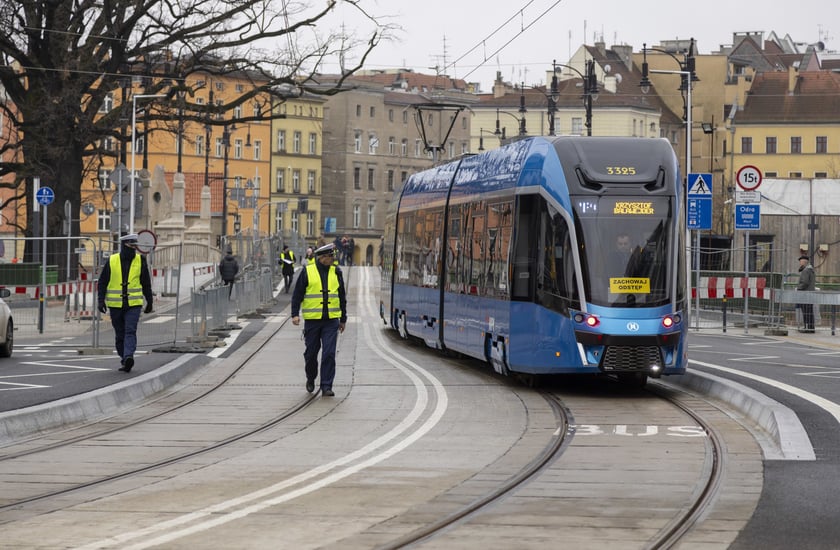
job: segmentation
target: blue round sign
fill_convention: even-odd
[[[38,203],[45,206],[50,204],[54,201],[55,197],[54,191],[49,187],[40,187],[36,193],[36,198]]]

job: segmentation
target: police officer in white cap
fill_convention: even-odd
[[[346,294],[342,271],[334,262],[335,245],[331,243],[314,250],[315,261],[302,270],[297,280],[291,301],[291,312],[293,325],[299,325],[301,315],[304,320],[306,391],[314,392],[315,380],[318,375],[318,353],[321,352],[320,376],[320,385],[323,396],[334,396],[332,388],[335,373],[335,357],[338,334],[344,331],[347,319]]]
[[[121,371],[129,373],[134,365],[134,356],[137,344],[136,332],[144,299],[146,303],[145,313],[151,313],[153,309],[153,297],[150,272],[144,256],[136,252],[138,236],[132,233],[120,237],[121,251],[117,254],[112,254],[102,270],[98,285],[98,308],[101,313],[106,313],[110,308],[110,316],[115,335],[115,348],[120,357]]]

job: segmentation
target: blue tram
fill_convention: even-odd
[[[384,322],[404,336],[422,339],[428,346],[450,350],[487,361],[500,374],[606,373],[643,384],[650,377],[685,373],[688,311],[685,247],[685,212],[677,160],[671,145],[664,139],[590,137],[528,138],[414,174],[395,195],[386,217],[380,312]]]

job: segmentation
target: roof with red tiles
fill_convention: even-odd
[[[796,81],[792,92],[789,91],[789,75],[787,71],[759,73],[755,76],[747,96],[743,110],[737,112],[734,120],[736,124],[741,123],[835,123],[840,122],[840,74],[828,71],[810,71],[800,72],[795,75]]]

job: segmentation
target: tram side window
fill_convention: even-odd
[[[421,221],[421,235],[419,251],[420,285],[428,287],[437,287],[441,264],[441,247],[443,211],[441,207],[418,212],[418,217]]]
[[[415,217],[413,213],[406,213],[399,218],[398,226],[396,248],[396,261],[397,273],[396,282],[403,284],[417,284],[417,247],[415,235]]]
[[[521,301],[532,301],[535,279],[533,275],[535,267],[537,241],[535,237],[537,213],[536,197],[530,196],[523,196],[518,199],[516,209],[516,232],[514,244],[511,299]]]
[[[575,297],[574,277],[568,274],[574,273],[573,268],[574,264],[569,230],[565,219],[555,210],[548,207],[545,202],[541,200],[540,224],[541,228],[540,241],[540,256],[538,260],[539,271],[537,285],[536,301],[541,304],[553,310],[566,313],[568,309],[570,299]]]
[[[469,256],[469,261],[465,263],[465,281],[467,285],[467,293],[475,295],[484,294],[485,279],[484,278],[485,270],[484,266],[486,246],[486,220],[485,203],[482,201],[471,204],[470,228],[467,249]]]
[[[490,296],[503,299],[509,299],[508,262],[512,232],[512,212],[513,204],[512,200],[502,200],[488,205],[487,216],[487,243],[485,261],[485,285],[484,294]]]
[[[462,247],[463,237],[465,235],[464,220],[464,205],[455,205],[450,208],[450,218],[448,235],[447,254],[447,273],[446,290],[450,292],[459,293],[463,292],[464,288],[461,276],[463,259]]]

